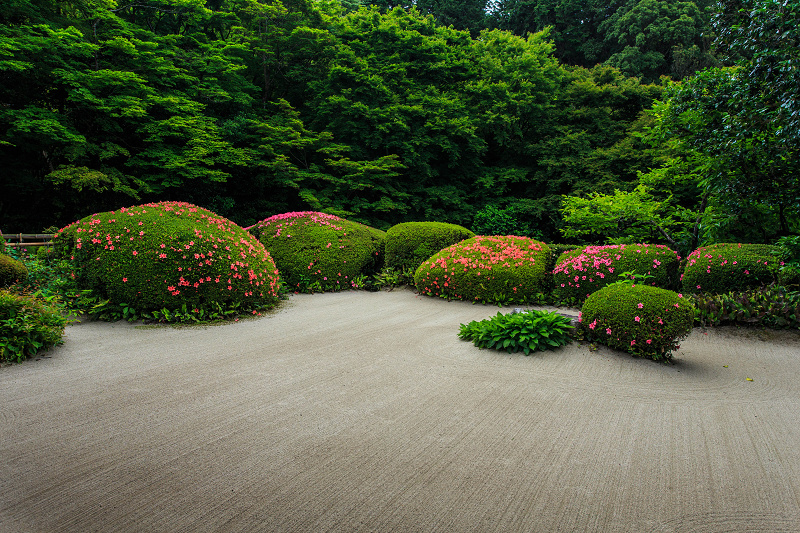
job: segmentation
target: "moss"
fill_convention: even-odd
[[[143,205],[92,215],[63,228],[54,236],[54,255],[71,261],[74,268],[74,277],[79,287],[91,289],[115,303],[125,303],[140,311],[181,308],[184,304],[190,309],[214,305],[240,305],[245,309],[273,304],[277,301],[278,273],[273,261],[262,244],[234,223],[210,211],[190,204],[177,202],[162,202]]]
[[[25,265],[21,262],[12,258],[8,255],[0,254],[0,286],[8,286],[17,283],[24,282],[28,276],[28,271]]]
[[[684,291],[695,293],[701,292],[718,294],[755,288],[777,281],[779,263],[775,255],[779,248],[775,246],[760,244],[720,243],[715,245],[699,248],[687,256],[683,274],[681,278]]]
[[[520,303],[538,299],[545,290],[545,268],[551,250],[543,243],[526,237],[508,236],[476,236],[443,249],[420,265],[414,276],[416,287],[422,294],[477,302],[494,303]]]
[[[294,289],[306,290],[310,287],[320,290],[337,290],[353,288],[353,279],[362,274],[373,274],[382,267],[385,232],[332,215],[316,212],[291,212],[267,218],[250,229],[268,249],[287,284]]]
[[[653,276],[645,280],[645,284],[670,289],[677,287],[679,264],[680,259],[676,252],[663,245],[635,244],[619,244],[621,245],[589,246],[564,253],[558,259],[553,272],[554,294],[556,299],[566,301],[582,301],[594,292],[605,286],[620,280],[619,275],[625,272],[632,272],[639,275]]]
[[[581,320],[588,340],[597,342],[622,351],[656,360],[670,359],[673,351],[679,348],[678,342],[690,333],[694,318],[694,308],[689,300],[672,291],[644,285],[615,284],[603,288],[591,294],[583,304]]]
[[[406,270],[414,271],[427,259],[444,248],[475,236],[473,232],[459,225],[435,222],[409,222],[396,225],[388,230],[386,236],[386,262],[387,266],[401,271]]]

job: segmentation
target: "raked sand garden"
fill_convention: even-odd
[[[578,343],[528,356],[479,349],[457,338],[459,324],[495,315],[499,308],[420,296],[410,290],[372,293],[360,291],[294,296],[264,317],[219,326],[180,328],[89,322],[68,326],[63,345],[0,372],[0,495],[0,532],[153,531],[409,531],[628,531],[633,532],[800,531],[800,340],[798,332],[732,328],[694,329],[668,365]]]

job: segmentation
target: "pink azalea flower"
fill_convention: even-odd
[[[635,319],[636,322],[640,322],[640,317],[638,316],[636,316]]]
[[[643,303],[638,303],[638,307],[639,309],[643,308]]]

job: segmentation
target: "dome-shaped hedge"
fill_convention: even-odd
[[[385,232],[332,215],[318,212],[291,212],[270,217],[254,225],[250,230],[269,250],[283,278],[290,287],[303,290],[313,285],[319,290],[333,290],[348,289],[353,286],[353,279],[362,274],[372,274],[382,267]]]
[[[673,351],[679,348],[678,342],[691,332],[694,318],[694,309],[688,298],[669,290],[644,285],[614,284],[605,287],[591,294],[583,304],[581,320],[588,339],[623,351],[657,360],[670,358]]]
[[[775,246],[761,244],[721,243],[697,249],[687,256],[683,274],[681,277],[683,290],[687,292],[701,292],[721,294],[737,290],[744,290],[771,283],[776,280],[780,262],[772,252],[779,249]]]
[[[4,254],[0,254],[0,287],[11,285],[15,283],[26,281],[28,274],[28,270],[22,262],[16,260],[9,256]]]
[[[187,308],[208,308],[212,304],[241,304],[245,309],[275,303],[278,299],[278,272],[272,259],[262,244],[236,224],[208,210],[187,203],[163,202],[137,206],[88,216],[60,230],[54,237],[55,256],[71,260],[78,286],[95,290],[115,303],[126,303],[140,311]]]
[[[386,232],[386,266],[400,270],[416,270],[425,260],[446,247],[475,236],[473,232],[461,226],[453,224],[436,222],[408,222],[395,225]]]
[[[535,298],[545,291],[545,270],[550,251],[546,244],[526,237],[508,236],[476,236],[443,249],[421,264],[414,276],[415,285],[420,293],[433,296],[488,303],[522,303]]]
[[[620,280],[619,274],[630,272],[640,275],[653,276],[644,280],[644,284],[665,288],[673,288],[677,286],[680,256],[674,251],[663,245],[637,244],[619,244],[621,245],[589,246],[564,253],[559,258],[553,271],[554,294],[557,299],[569,301],[582,301],[592,293],[605,286]]]

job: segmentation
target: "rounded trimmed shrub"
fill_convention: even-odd
[[[780,249],[776,246],[761,244],[721,243],[699,248],[687,256],[684,271],[681,277],[683,291],[695,293],[700,292],[719,294],[759,287],[776,281],[780,265],[775,253]]]
[[[39,351],[61,343],[67,320],[62,315],[58,307],[29,296],[16,294],[0,289],[0,362],[21,362],[28,357],[33,356]]]
[[[446,247],[475,236],[473,232],[461,226],[453,224],[436,222],[408,222],[395,225],[386,232],[386,265],[397,270],[416,270],[425,260]]]
[[[679,348],[678,342],[691,332],[694,318],[694,308],[689,299],[673,291],[645,285],[615,284],[604,287],[593,293],[586,299],[581,312],[581,321],[588,340],[636,355],[651,358],[655,360],[670,359],[673,351]]]
[[[566,252],[559,257],[553,270],[554,295],[558,300],[571,301],[581,301],[597,290],[620,280],[619,275],[625,272],[632,272],[637,275],[653,276],[644,280],[643,284],[670,289],[677,286],[680,258],[676,252],[663,245],[639,244],[618,244],[620,245],[589,246]]]
[[[526,237],[510,236],[476,236],[441,250],[420,265],[414,276],[415,286],[420,293],[432,296],[486,303],[521,303],[534,299],[545,291],[545,270],[550,251],[546,244]]]
[[[317,212],[291,212],[273,216],[259,222],[249,229],[270,252],[285,282],[292,288],[302,290],[341,290],[355,287],[353,279],[362,274],[371,274],[378,271],[382,265],[385,236],[385,232],[329,214]]]
[[[5,254],[0,254],[0,287],[12,285],[26,280],[28,276],[28,271],[25,265],[21,262]]]
[[[187,308],[213,310],[213,305],[240,306],[243,310],[275,304],[278,300],[278,272],[272,259],[262,244],[238,225],[206,209],[182,202],[162,202],[137,206],[88,216],[60,230],[54,235],[54,253],[58,257],[70,260],[75,269],[73,275],[79,287],[92,290],[118,304],[125,303],[140,311]]]

